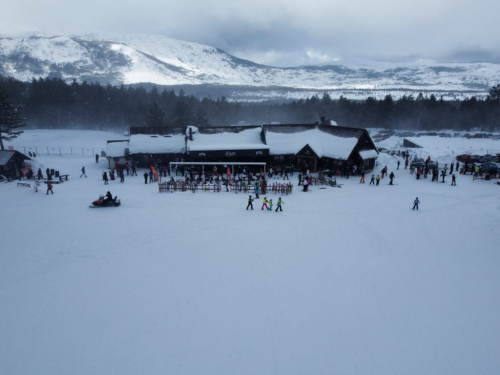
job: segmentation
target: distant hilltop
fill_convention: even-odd
[[[30,81],[34,78],[60,78],[68,82],[74,80],[116,85],[142,84],[149,87],[153,85],[183,88],[186,92],[200,95],[213,92],[235,100],[296,99],[327,92],[333,99],[342,96],[353,99],[364,99],[370,96],[381,98],[389,94],[396,98],[406,95],[431,94],[448,99],[459,99],[472,96],[485,97],[491,87],[500,83],[500,64],[490,63],[446,63],[431,61],[419,61],[399,63],[363,60],[338,61],[323,65],[280,68],[263,65],[238,58],[214,47],[182,41],[156,35],[80,35],[64,36],[21,35],[0,37],[0,75],[9,76],[24,81]]]

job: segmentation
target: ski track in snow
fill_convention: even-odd
[[[54,186],[54,195],[45,196],[44,184],[38,192],[12,183],[0,184],[2,242],[0,257],[0,359],[4,373],[99,374],[196,374],[333,374],[491,374],[500,372],[499,280],[500,187],[491,181],[473,181],[470,176],[457,175],[457,187],[416,178],[405,169],[396,170],[397,158],[381,154],[375,173],[385,164],[396,174],[394,187],[384,178],[379,186],[358,183],[360,178],[339,179],[343,189],[314,186],[305,194],[296,186],[292,195],[283,196],[283,212],[261,212],[262,197],[254,202],[254,211],[245,211],[248,193],[159,193],[156,184],[145,184],[141,174],[103,186],[101,175],[108,162],[102,157],[97,165],[93,156],[38,156],[35,162],[70,174],[70,181]],[[91,209],[87,205],[108,189],[123,202],[119,208]],[[78,133],[77,140],[103,146],[110,133]],[[410,210],[416,195],[421,199],[419,211]],[[81,166],[85,164],[88,178],[79,178]],[[444,156],[438,161],[450,163],[452,156]],[[276,204],[279,195],[267,194]],[[67,147],[74,140],[66,134]],[[296,184],[297,174],[290,180]]]

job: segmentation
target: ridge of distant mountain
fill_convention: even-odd
[[[47,36],[33,35],[0,36],[0,74],[28,82],[35,78],[60,78],[69,82],[73,80],[115,85],[126,84],[148,84],[177,87],[223,87],[233,99],[252,100],[271,98],[293,98],[326,91],[332,96],[358,97],[412,94],[422,92],[443,95],[449,98],[474,95],[485,96],[490,88],[500,82],[500,64],[490,63],[447,63],[424,60],[405,62],[389,62],[365,60],[341,60],[319,65],[280,68],[259,64],[233,56],[217,48],[156,35],[99,35]]]

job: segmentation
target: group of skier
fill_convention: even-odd
[[[263,203],[261,209],[262,210],[266,209],[268,211],[272,211],[273,207],[273,204],[272,199],[267,200],[267,196],[263,198]],[[250,207],[251,210],[255,209],[253,207],[254,198],[252,198],[252,195],[249,195],[248,202],[246,209],[247,211]],[[282,206],[284,203],[281,198],[280,196],[277,203],[277,206],[275,212],[278,212],[278,210],[282,212],[283,211]]]

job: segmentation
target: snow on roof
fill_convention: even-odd
[[[270,155],[297,154],[305,145],[309,145],[319,157],[327,157],[337,159],[347,159],[358,142],[358,138],[348,138],[338,137],[324,132],[318,129],[314,129],[301,132],[291,133],[281,133],[267,132],[266,137],[267,143],[270,149]]]
[[[378,155],[377,151],[373,150],[367,150],[365,151],[360,151],[359,153],[362,159],[364,160],[373,158],[377,158],[378,156]]]
[[[260,136],[262,129],[259,127],[235,133],[233,132],[227,132],[215,134],[193,134],[193,141],[188,141],[188,151],[194,151],[219,150],[237,150],[260,149],[270,149],[262,141]]]
[[[0,165],[6,165],[15,154],[17,153],[25,160],[31,160],[29,157],[20,152],[16,150],[1,150],[0,153]]]
[[[173,135],[169,136],[157,135],[149,135],[137,134],[130,136],[130,143],[129,145],[130,153],[134,154],[141,153],[153,154],[158,153],[183,153],[185,150],[185,135]]]
[[[121,141],[108,141],[106,148],[106,156],[109,157],[120,157],[125,156],[125,148],[129,148],[129,141],[123,140],[119,140]]]
[[[458,154],[463,154],[467,153],[472,154],[483,155],[487,153],[495,154],[500,152],[500,142],[496,140],[484,138],[471,139],[463,138],[448,138],[436,136],[423,136],[419,137],[404,137],[408,140],[417,144],[423,148],[414,151],[422,157],[426,158],[428,154],[433,159],[444,157],[454,157]],[[389,149],[401,149],[403,145],[403,138],[393,136],[383,141],[377,143],[377,147],[383,147]]]

